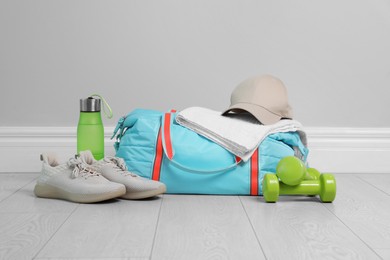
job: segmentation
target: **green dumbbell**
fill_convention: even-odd
[[[263,181],[263,195],[266,202],[277,202],[279,195],[305,195],[312,196],[319,195],[322,202],[331,202],[335,199],[336,191],[336,182],[334,176],[331,174],[320,174],[316,169],[312,168],[306,169],[302,161],[295,157],[291,156],[282,159],[278,164],[276,170],[276,174],[265,174]]]
[[[285,184],[292,186],[298,185],[300,183],[304,180],[319,180],[320,174],[316,169],[312,168],[306,168],[304,164],[301,160],[294,156],[288,156],[281,159],[276,167],[276,171],[277,175],[281,181]]]

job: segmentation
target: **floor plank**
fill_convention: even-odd
[[[9,260],[13,259],[17,260],[28,259],[32,259],[48,241],[68,217],[68,214],[47,214],[25,213],[21,214],[17,213],[1,213],[0,216],[0,259],[5,259]]]
[[[340,174],[336,176],[338,190],[336,200],[330,204],[321,204],[317,198],[299,197],[283,197],[280,202],[273,204],[264,203],[261,197],[214,196],[194,195],[165,195],[159,199],[136,201],[114,200],[105,203],[89,204],[79,204],[60,200],[36,198],[33,191],[37,174],[19,174],[0,174],[0,259],[139,259],[216,259],[269,259],[390,259],[390,174]]]
[[[387,174],[360,174],[356,176],[377,188],[385,193],[390,196],[390,176]]]
[[[0,176],[0,201],[4,200],[6,198],[27,184],[31,182],[38,177],[38,174],[34,173],[1,173]]]
[[[238,196],[215,196],[193,195],[165,195],[160,215],[156,237],[152,255],[152,259],[168,259],[170,260],[181,259],[265,259],[260,246],[239,200]]]
[[[338,187],[336,200],[331,204],[323,204],[325,206],[367,244],[372,248],[390,248],[390,196],[359,178],[351,175],[343,175],[336,178]]]
[[[0,212],[17,213],[44,213],[71,213],[79,204],[63,200],[49,199],[43,198],[39,198],[34,195],[33,190],[35,186],[35,181],[33,181],[17,191],[2,201],[0,203]]]
[[[134,257],[136,258],[130,257],[110,258],[112,257],[108,258],[105,257],[101,258],[96,257],[90,258],[78,258],[80,257],[72,258],[67,258],[69,257],[62,258],[64,257],[58,258],[47,258],[37,257],[39,258],[34,258],[34,260],[70,260],[149,260],[149,258],[142,258]]]
[[[121,200],[115,200],[94,204],[81,204],[57,233],[42,250],[37,258],[128,258],[148,258],[150,255],[159,211],[162,199],[160,197],[155,199],[135,201]]]
[[[283,196],[278,203],[265,203],[262,198],[248,197],[240,197],[260,241],[267,259],[378,259],[380,258],[332,214],[315,198],[296,197],[292,197]]]
[[[375,249],[376,252],[381,256],[383,260],[390,260],[390,249]]]

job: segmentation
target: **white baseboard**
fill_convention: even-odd
[[[322,172],[343,173],[390,173],[390,128],[368,128],[308,127],[305,128],[308,138],[310,153],[308,158],[311,167],[315,167]],[[39,159],[39,155],[44,152],[54,152],[64,161],[73,156],[76,152],[76,127],[0,127],[0,172],[38,172],[41,167],[41,163]],[[113,141],[109,139],[114,127],[105,127],[105,149],[106,155],[114,155]]]
[[[75,155],[77,151],[77,141],[76,137],[77,129],[76,127],[0,127],[0,155],[1,161],[0,168],[0,172],[39,172],[41,168],[40,154],[43,153],[48,152],[56,154],[60,160],[64,162]],[[105,130],[105,155],[114,155],[113,140],[109,140],[115,127],[107,127]]]
[[[309,159],[310,166],[325,172],[342,173],[390,173],[390,128],[340,128],[310,127],[312,128],[304,128],[308,136],[308,146],[310,150]]]

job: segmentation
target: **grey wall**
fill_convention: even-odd
[[[106,125],[115,125],[118,118],[136,108],[148,108],[166,111],[171,108],[181,109],[191,106],[202,106],[222,111],[229,105],[231,92],[239,82],[251,76],[269,73],[279,77],[286,84],[296,119],[309,126],[390,127],[390,4],[387,0],[349,1],[332,0],[326,1],[300,0],[296,1],[203,0],[191,1],[174,0],[84,1],[76,0],[56,1],[0,0],[0,126],[72,126],[77,124],[79,99],[95,92],[102,94],[110,102],[115,114],[114,120],[105,121]]]

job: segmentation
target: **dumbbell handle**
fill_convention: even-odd
[[[285,184],[281,182],[279,184],[279,194],[282,195],[316,195],[320,194],[321,187],[320,185],[320,181],[318,180],[304,180],[299,184],[294,186],[290,186]]]

